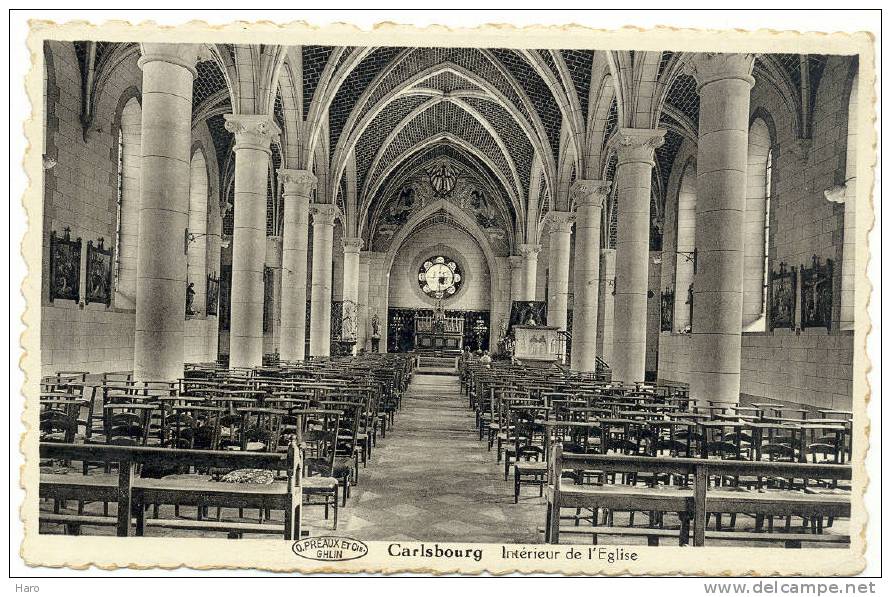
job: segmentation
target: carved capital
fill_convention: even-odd
[[[180,66],[186,69],[191,73],[193,77],[197,78],[196,64],[198,60],[199,48],[198,44],[151,43],[150,43],[140,43],[141,56],[137,63],[140,69],[144,68],[145,64],[156,61],[163,62]]]
[[[270,153],[270,143],[278,138],[280,131],[271,116],[265,115],[224,114],[226,130],[235,135],[235,141],[234,150],[251,149],[263,151]]]
[[[522,256],[527,259],[532,258],[537,258],[538,253],[541,251],[541,245],[529,243],[519,244],[518,248]]]
[[[552,210],[548,215],[549,225],[551,233],[570,233],[575,220],[575,215],[571,212],[567,212]]]
[[[707,52],[695,54],[688,64],[688,72],[696,79],[698,90],[711,83],[727,79],[738,79],[747,82],[750,88],[755,84],[752,76],[755,54],[746,53],[736,54]]]
[[[620,128],[617,133],[618,143],[618,164],[633,163],[645,163],[654,167],[654,151],[664,143],[665,129],[646,129]]]
[[[339,208],[333,204],[313,204],[310,209],[313,219],[313,224],[317,226],[333,226],[336,219],[339,216],[340,212]]]
[[[278,171],[279,179],[283,184],[283,194],[286,198],[293,195],[304,197],[308,197],[316,186],[317,182],[317,177],[308,170],[303,170],[280,168]]]
[[[589,205],[602,208],[605,199],[610,192],[612,183],[610,181],[596,180],[586,180],[581,179],[574,181],[570,189],[570,197],[571,203],[577,208],[584,205]]]
[[[359,237],[347,237],[342,239],[343,248],[345,253],[353,253],[358,254],[361,250],[364,244],[363,238]]]

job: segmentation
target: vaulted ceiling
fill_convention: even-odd
[[[684,69],[688,55],[672,52],[612,52],[588,50],[537,50],[415,47],[251,46],[203,45],[193,89],[193,124],[206,122],[213,140],[223,192],[231,195],[233,137],[223,126],[225,113],[268,109],[284,133],[274,149],[270,174],[267,232],[277,234],[281,227],[275,168],[283,167],[312,169],[320,179],[316,200],[341,204],[346,235],[367,233],[396,182],[425,161],[446,156],[487,185],[507,214],[512,242],[536,242],[548,209],[569,209],[568,184],[572,178],[611,178],[615,169],[613,134],[621,126],[659,126],[667,130],[664,145],[657,150],[653,179],[654,217],[660,217],[671,169],[684,138],[695,143],[700,105],[695,81]],[[759,55],[754,76],[777,88],[797,118],[801,136],[808,135],[813,102],[825,62],[825,56]],[[87,90],[84,113],[89,120],[90,107],[114,64],[139,48],[134,44],[74,42]],[[654,81],[648,97],[641,98],[640,81]]]

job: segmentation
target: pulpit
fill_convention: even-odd
[[[517,360],[547,363],[555,362],[559,359],[560,340],[558,327],[514,325],[514,355]]]

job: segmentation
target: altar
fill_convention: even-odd
[[[431,315],[415,314],[415,350],[422,350],[459,351],[463,350],[464,330],[464,317],[446,316],[443,310],[437,310]]]
[[[559,327],[514,325],[514,355],[516,359],[524,361],[557,362],[560,348]]]

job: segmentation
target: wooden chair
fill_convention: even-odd
[[[339,411],[306,409],[302,414],[305,420],[301,444],[303,455],[304,470],[303,485],[304,504],[309,506],[320,505],[324,506],[324,516],[327,521],[329,515],[329,508],[333,508],[333,527],[336,531],[338,519],[338,480],[334,475],[337,441],[341,415]],[[318,502],[313,499],[320,497],[322,501]]]

